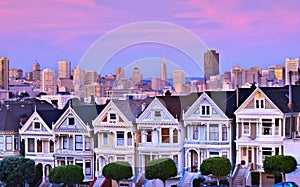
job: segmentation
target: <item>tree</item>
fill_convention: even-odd
[[[118,162],[113,162],[109,164],[105,165],[102,172],[105,177],[109,179],[112,179],[117,181],[119,187],[119,184],[120,180],[127,179],[131,178],[133,175],[132,169],[131,165],[127,162],[121,161],[116,161]]]
[[[209,175],[211,174],[217,178],[217,183],[219,186],[219,182],[220,178],[227,176],[231,171],[231,164],[229,159],[222,157],[212,157],[204,160],[203,161],[200,167],[200,170],[203,175]]]
[[[25,182],[29,183],[33,183],[35,178],[36,172],[35,163],[34,161],[27,158],[25,158],[21,156],[16,156],[12,157],[7,157],[0,161],[0,180],[4,182],[9,186],[20,186],[24,184]]]
[[[162,159],[157,159],[151,160],[147,163],[146,167],[145,176],[147,179],[158,179],[162,180],[164,186],[165,186],[165,182],[168,178],[173,177],[175,177],[177,174],[177,169],[175,164],[173,160],[169,158],[160,158]]]
[[[67,184],[65,185],[67,186],[71,184],[78,184],[82,182],[84,178],[83,170],[82,167],[81,167],[77,165],[67,165],[65,166],[61,166],[53,168],[50,172],[48,177],[50,182],[56,184],[63,183]]]
[[[266,157],[263,163],[264,171],[267,173],[274,174],[274,176],[282,173],[283,175],[283,181],[287,181],[286,180],[285,174],[288,173],[295,171],[297,167],[297,163],[296,159],[292,156],[286,155],[275,155],[267,157]]]
[[[36,173],[35,178],[33,182],[33,183],[30,184],[30,186],[39,186],[37,185],[41,182],[43,175],[43,165],[40,163],[39,162],[36,166]]]

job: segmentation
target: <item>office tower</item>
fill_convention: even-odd
[[[0,89],[3,89],[8,90],[9,80],[9,59],[6,57],[0,57]]]
[[[285,75],[286,69],[285,71],[285,66],[283,65],[276,65],[274,72],[275,76],[275,80],[277,84],[278,82],[278,86],[283,86],[285,85],[285,81],[287,78]]]
[[[138,67],[135,67],[133,71],[132,77],[132,81],[134,85],[140,85],[142,80],[142,74],[140,74],[139,69]]]
[[[31,72],[26,72],[25,75],[25,79],[28,80],[32,80],[33,78],[33,73]]]
[[[260,78],[262,73],[262,69],[258,67],[252,67],[249,69],[244,71],[245,75],[245,79],[244,84],[246,83],[253,84],[258,84],[256,85],[260,86],[260,82],[261,82]]]
[[[292,59],[288,58],[287,57],[285,64],[286,71],[285,72],[285,76],[286,80],[285,84],[288,85],[290,80],[289,79],[289,74],[290,70],[292,72],[291,83],[293,85],[295,85],[299,80],[299,76],[298,72],[299,66],[299,58]]]
[[[93,70],[90,70],[86,72],[85,75],[85,85],[91,84],[97,82],[98,76],[97,72]]]
[[[62,60],[58,61],[58,78],[63,79],[70,79],[71,75],[71,62],[65,60]]]
[[[10,68],[9,71],[9,77],[15,79],[21,79],[23,76],[23,70],[21,69],[14,68]]]
[[[184,70],[173,70],[173,86],[175,90],[176,93],[179,94],[185,93],[185,85],[184,87],[185,83],[186,75]]]
[[[41,74],[42,87],[41,91],[47,93],[49,95],[55,95],[57,92],[57,82],[56,75],[55,71],[48,68],[47,68],[43,70]]]
[[[161,81],[160,78],[157,77],[153,77],[151,80],[151,89],[157,91],[161,89],[160,84]]]
[[[74,92],[77,93],[81,90],[83,89],[85,81],[85,75],[84,71],[80,66],[76,66],[76,67],[73,72],[73,84]]]
[[[243,81],[243,70],[238,64],[237,62],[236,64],[231,71],[231,76],[232,88],[235,89],[235,88],[243,86],[244,82]]]
[[[219,53],[218,53],[214,50],[208,50],[208,51],[204,53],[204,75],[205,81],[209,80],[211,75],[212,76],[219,75]]]
[[[37,81],[41,80],[41,73],[40,64],[36,61],[32,66],[32,80]]]
[[[166,68],[166,64],[164,54],[163,52],[162,56],[161,71],[161,78],[160,85],[160,89],[165,87],[163,86],[166,86],[167,78]]]
[[[116,70],[116,78],[117,80],[122,79],[126,78],[125,77],[125,72],[123,68],[119,67],[117,67]]]

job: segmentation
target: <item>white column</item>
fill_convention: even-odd
[[[142,143],[145,143],[146,142],[146,138],[147,136],[145,131],[144,129],[141,133],[141,139]]]

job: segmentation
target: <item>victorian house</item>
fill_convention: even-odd
[[[211,92],[207,91],[202,93],[200,96],[190,107],[184,114],[183,121],[187,132],[184,145],[185,153],[185,169],[188,171],[196,172],[200,171],[200,166],[203,160],[210,157],[215,157],[215,156],[228,158],[233,165],[235,162],[235,151],[232,151],[233,143],[232,135],[235,129],[235,124],[234,111],[236,107],[236,91],[217,91]]]
[[[91,182],[94,178],[94,136],[92,124],[92,120],[95,119],[98,114],[102,109],[102,106],[92,105],[83,105],[73,106],[69,104],[60,117],[52,126],[52,129],[55,142],[54,145],[54,167],[59,166],[73,164],[79,165],[83,168],[84,178],[83,182]]]

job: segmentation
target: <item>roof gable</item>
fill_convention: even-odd
[[[37,112],[38,111],[34,111],[34,112],[26,122],[23,127],[19,130],[19,132],[21,135],[24,134],[35,134],[39,135],[43,134],[52,135],[52,131],[51,130],[41,117]]]

